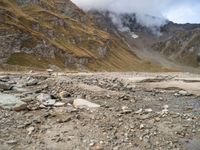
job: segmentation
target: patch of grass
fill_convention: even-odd
[[[48,65],[52,64],[57,66],[61,68],[64,68],[65,66],[61,59],[55,58],[57,59],[53,59],[41,58],[37,56],[32,54],[20,53],[14,53],[16,54],[12,54],[9,58],[7,62],[7,64],[12,65],[16,65],[30,67],[36,67],[44,69],[47,69],[48,67]]]

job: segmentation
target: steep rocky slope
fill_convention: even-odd
[[[195,67],[199,67],[200,63],[200,42],[199,44],[200,38],[200,25],[196,24],[189,24],[181,25],[170,23],[168,24],[162,28],[165,38],[164,38],[158,42],[153,45],[153,49],[168,57],[171,60],[177,62],[181,64],[190,66]]]
[[[123,71],[132,70],[140,71],[145,70],[160,70],[160,68],[145,62],[137,58],[135,54],[129,51],[129,48],[123,40],[116,36],[102,30],[94,24],[92,17],[80,9],[69,0],[48,0],[50,1],[42,0],[0,0],[0,58],[1,62],[6,64],[24,66],[46,68],[51,64],[53,64],[61,68],[98,70],[103,71],[103,70],[114,71],[119,70]]]

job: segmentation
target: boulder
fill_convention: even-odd
[[[20,111],[28,109],[27,108],[27,103],[20,101],[22,102],[17,103],[13,108],[14,111]]]
[[[100,106],[100,105],[87,101],[89,100],[81,99],[75,99],[73,103],[73,106],[76,108],[99,108]]]
[[[41,94],[37,96],[37,100],[41,101],[39,102],[44,102],[49,100],[50,98],[51,100],[51,96],[48,94],[41,93]]]
[[[5,90],[11,90],[12,86],[9,84],[4,82],[0,82],[0,89]]]
[[[27,105],[25,105],[27,104],[21,101],[21,100],[16,97],[12,95],[4,94],[0,94],[0,107],[4,109],[13,110],[17,110],[17,111],[25,109]]]

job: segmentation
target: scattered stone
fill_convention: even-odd
[[[164,109],[168,109],[170,107],[168,105],[164,105],[163,107]]]
[[[44,102],[49,100],[50,98],[51,100],[51,96],[47,94],[42,94],[44,93],[40,94],[41,95],[37,96],[37,98],[40,102]]]
[[[56,107],[61,107],[65,106],[65,103],[61,102],[57,102],[53,105]]]
[[[67,117],[63,119],[58,119],[57,122],[60,123],[65,123],[71,121],[72,118],[71,117]]]
[[[190,96],[192,94],[190,94],[186,91],[182,90],[177,93],[183,96]]]
[[[28,135],[31,135],[35,129],[34,127],[29,127],[28,129],[27,127]]]
[[[151,113],[153,110],[150,108],[146,109],[143,111],[146,113]]]
[[[143,110],[142,108],[140,109],[139,110],[134,113],[136,114],[141,114]]]
[[[126,106],[122,106],[122,113],[125,114],[133,112],[132,111],[131,109],[130,109]]]
[[[63,91],[59,93],[59,97],[62,99],[68,98],[72,96],[71,95],[70,93],[66,91]]]
[[[38,80],[36,79],[33,79],[29,80],[26,84],[26,86],[32,86],[38,84]]]
[[[10,145],[14,145],[18,143],[18,141],[16,140],[10,140],[6,142],[6,143]]]
[[[56,102],[56,100],[52,99],[50,99],[44,102],[43,103],[44,106],[54,106]]]
[[[101,145],[97,144],[97,146],[96,144],[92,150],[103,150],[103,147]]]
[[[75,99],[73,103],[73,106],[76,108],[99,108],[100,106],[100,105],[90,102],[84,99]]]
[[[144,124],[141,124],[139,128],[142,129],[144,129]]]
[[[53,70],[52,69],[48,69],[46,70],[49,74],[50,76],[53,72]]]
[[[155,122],[159,122],[160,120],[159,116],[158,118],[157,116],[154,120]]]

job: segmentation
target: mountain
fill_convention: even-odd
[[[1,64],[5,64],[11,66],[24,66],[40,68],[47,68],[52,65],[55,65],[60,68],[64,68],[76,70],[121,71],[130,71],[158,70],[163,69],[157,65],[153,65],[138,58],[130,49],[123,39],[102,29],[96,25],[93,16],[83,11],[69,0],[0,0],[0,56]]]
[[[152,22],[160,22],[161,26],[154,26],[148,27],[145,25],[140,23],[137,19],[136,14],[132,13],[133,14],[116,14],[112,12],[106,11],[108,12],[101,12],[92,10],[90,13],[95,18],[95,23],[103,30],[115,35],[124,40],[128,44],[130,48],[140,59],[152,62],[152,63],[167,67],[174,68],[181,70],[190,71],[194,71],[198,70],[200,63],[200,43],[199,45],[200,35],[199,33],[200,29],[200,24],[177,24],[167,20],[163,21],[161,18],[157,18],[152,16],[148,16]]]
[[[0,0],[0,69],[4,69],[8,70],[25,68],[40,69],[54,68],[72,70],[105,71],[156,71],[177,70],[185,70],[184,66],[188,66],[192,68],[198,68],[200,59],[199,56],[199,33],[200,25],[196,24],[187,24],[181,25],[168,21],[160,27],[158,26],[147,26],[138,21],[136,14],[117,14],[112,12],[92,10],[88,12],[83,11],[69,0]],[[163,22],[160,18],[146,15],[154,22]]]
[[[183,65],[194,67],[199,67],[200,65],[200,25],[198,24],[176,24],[171,22],[163,26],[161,30],[166,37],[153,44],[152,48],[162,54],[166,56],[170,60]]]

